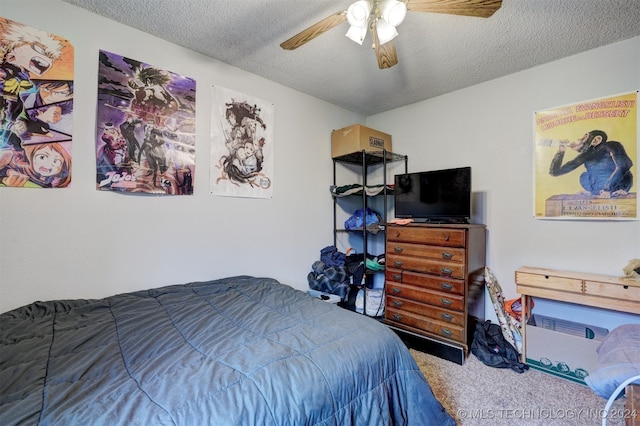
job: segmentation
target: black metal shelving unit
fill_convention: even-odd
[[[333,158],[333,182],[334,188],[337,187],[337,164],[349,164],[361,167],[362,185],[361,198],[362,196],[361,206],[365,214],[369,203],[369,196],[367,193],[369,166],[382,165],[383,173],[383,189],[378,195],[383,197],[383,205],[382,220],[378,234],[385,235],[386,230],[388,203],[388,196],[394,194],[389,187],[387,172],[387,164],[393,162],[404,161],[405,174],[408,170],[408,157],[385,150],[375,151],[367,151],[363,150]],[[362,238],[362,247],[365,259],[368,253],[369,239],[369,233],[366,226],[366,219],[363,223],[362,229],[352,230],[348,230],[342,227],[338,227],[337,219],[338,207],[338,199],[342,197],[333,194],[333,227],[334,233],[333,238],[334,246],[338,247],[338,233],[360,233]],[[365,275],[385,272],[378,270],[374,271],[365,269]],[[364,308],[363,313],[366,314],[366,293],[364,299]]]

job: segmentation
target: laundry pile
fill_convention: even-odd
[[[380,229],[380,225],[382,222],[382,215],[367,207],[366,209],[358,209],[345,221],[344,225],[346,230],[361,230],[366,226],[367,231],[376,234]]]
[[[327,246],[320,251],[320,259],[313,263],[307,278],[310,289],[337,295],[342,299],[343,307],[355,310],[355,300],[358,290],[367,284],[365,278],[365,270],[378,271],[384,269],[385,258],[384,254],[377,256],[358,254],[346,254],[341,252],[334,246]]]

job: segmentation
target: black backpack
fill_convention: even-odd
[[[518,373],[522,373],[530,367],[520,362],[518,353],[511,343],[505,340],[499,325],[491,323],[489,319],[483,323],[478,322],[475,329],[473,341],[471,347],[471,352],[481,361],[486,365],[497,368],[510,368]]]

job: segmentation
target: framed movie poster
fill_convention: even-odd
[[[96,131],[96,148],[97,190],[165,195],[193,195],[193,179],[195,164],[195,99],[196,83],[193,79],[167,71],[139,61],[101,50],[99,54],[99,74]]]
[[[637,92],[628,93],[535,112],[535,203],[535,218],[554,219],[623,220],[638,220],[638,214],[638,128]]]
[[[0,138],[0,186],[43,188],[63,188],[70,186],[72,175],[72,148],[74,76],[74,48],[68,41],[58,36],[0,17]]]
[[[251,96],[220,87],[213,86],[212,91],[211,147],[210,182],[211,193],[215,195],[256,198],[272,198],[273,161],[274,143],[272,135],[274,105]]]

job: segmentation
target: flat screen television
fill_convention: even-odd
[[[410,218],[418,222],[447,223],[468,223],[471,215],[471,167],[447,169],[400,174],[394,176],[394,202],[396,218]]]

